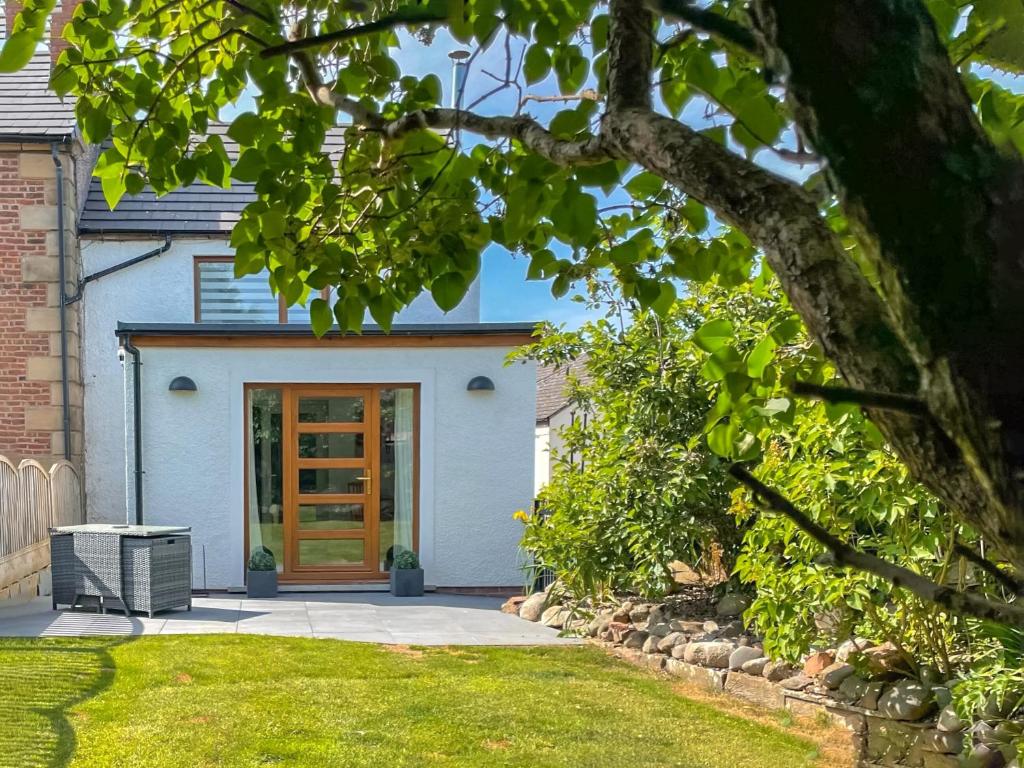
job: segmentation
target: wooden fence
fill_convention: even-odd
[[[0,596],[22,580],[43,569],[49,564],[48,531],[50,527],[84,523],[84,513],[82,485],[77,470],[68,461],[58,461],[48,470],[37,461],[25,459],[17,467],[5,457],[0,456]]]

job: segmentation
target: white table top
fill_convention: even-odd
[[[52,532],[63,533],[91,533],[138,537],[153,537],[189,533],[191,527],[171,526],[94,524],[83,524],[85,525],[62,526],[51,529]]]

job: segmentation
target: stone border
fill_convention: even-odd
[[[949,743],[959,750],[964,734],[938,731],[934,722],[908,722],[889,719],[874,711],[848,704],[817,694],[787,690],[777,683],[736,670],[713,669],[666,656],[624,647],[620,644],[591,638],[588,642],[608,651],[618,658],[635,665],[671,676],[713,692],[725,694],[768,709],[791,711],[797,717],[823,718],[851,734],[853,747],[858,757],[858,768],[892,768],[897,765],[918,768],[956,768],[962,765],[955,752],[940,752],[929,748],[946,737],[956,737]]]
[[[679,602],[670,598],[662,604],[628,600],[616,605],[580,608],[551,591],[510,599],[502,609],[569,634],[581,635],[625,661],[768,709],[789,711],[800,717],[823,718],[850,733],[859,766],[889,768],[953,768],[962,764],[959,757],[968,734],[952,707],[950,689],[933,669],[923,682],[909,677],[904,656],[893,646],[852,639],[833,649],[810,653],[799,666],[767,658],[759,637],[748,632],[739,616],[747,607],[742,595],[727,595],[716,604]],[[975,750],[992,751],[987,744],[973,745]],[[708,610],[715,618],[696,619]]]

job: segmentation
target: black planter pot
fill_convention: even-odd
[[[390,586],[392,594],[396,596],[404,596],[421,597],[424,592],[424,572],[422,568],[412,569],[400,569],[392,568],[390,572]]]
[[[247,581],[247,596],[250,598],[265,598],[276,597],[278,593],[278,575],[276,571],[257,571],[249,570]]]

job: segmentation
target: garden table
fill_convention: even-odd
[[[126,614],[139,610],[151,616],[157,611],[178,607],[191,608],[191,544],[189,527],[88,524],[51,528],[51,560],[53,583],[53,607],[64,603],[74,608],[83,596],[97,597],[101,613],[105,612],[107,599],[118,599]]]

